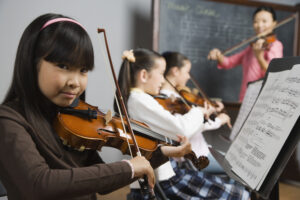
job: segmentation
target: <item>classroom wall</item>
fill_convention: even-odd
[[[61,0],[54,0],[48,1],[42,0],[28,0],[24,1],[16,0],[0,0],[0,45],[0,99],[1,103],[4,98],[12,77],[14,60],[19,40],[24,30],[34,18],[42,14],[51,12],[56,13],[60,13],[72,17],[80,22],[87,30],[92,40],[95,53],[95,70],[89,74],[89,79],[86,97],[87,102],[102,109],[107,110],[112,108],[113,96],[114,91],[109,77],[111,73],[109,68],[104,68],[110,66],[105,64],[106,53],[103,55],[101,51],[106,52],[103,38],[97,32],[97,27],[105,28],[108,39],[112,60],[117,74],[121,63],[121,55],[124,50],[139,47],[151,48],[152,41],[151,8],[151,0]],[[116,153],[110,153],[109,160],[112,157],[118,157]]]

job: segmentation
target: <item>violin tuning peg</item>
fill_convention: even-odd
[[[83,146],[79,146],[81,147],[77,150],[81,152],[85,150],[86,147],[82,145]]]
[[[108,124],[111,120],[112,118],[112,114],[111,110],[108,110],[104,118],[105,120],[105,124],[108,125]]]

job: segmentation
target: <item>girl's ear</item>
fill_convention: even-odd
[[[149,75],[146,69],[142,69],[138,74],[138,78],[142,83],[146,83],[148,79]]]

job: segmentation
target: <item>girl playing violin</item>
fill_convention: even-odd
[[[183,138],[182,146],[169,148],[165,146],[157,149],[150,162],[141,156],[128,160],[105,164],[94,149],[80,152],[69,147],[64,146],[58,137],[52,126],[59,108],[67,107],[86,90],[88,72],[94,68],[94,55],[91,41],[84,27],[76,21],[66,16],[55,14],[45,14],[35,19],[25,30],[20,41],[15,62],[13,80],[6,96],[0,107],[0,178],[6,188],[9,199],[26,199],[31,200],[44,199],[96,199],[96,192],[105,194],[129,184],[140,177],[147,175],[150,187],[154,187],[154,173],[152,167],[156,167],[168,160],[166,156],[183,156],[185,152],[190,150],[190,144]]]
[[[164,82],[160,91],[160,93],[165,95],[169,97],[173,96],[177,98],[182,98],[177,92],[176,88],[182,88],[186,87],[186,83],[190,78],[190,71],[192,66],[190,61],[187,57],[180,53],[176,52],[165,52],[161,55],[166,59],[166,69],[164,73],[165,79],[168,80]],[[224,172],[223,168],[221,167],[211,154],[208,148],[208,145],[205,140],[202,133],[203,131],[219,129],[222,125],[227,123],[230,128],[231,126],[230,121],[230,117],[224,113],[221,113],[216,116],[214,120],[211,120],[208,116],[205,121],[203,128],[189,138],[191,142],[193,151],[199,156],[204,155],[209,158],[210,164],[202,171],[217,173]],[[219,107],[216,108],[218,111],[223,108],[223,104],[220,102],[218,102]],[[199,123],[198,118],[189,119],[195,121]]]
[[[219,69],[230,69],[237,66],[241,64],[243,68],[243,75],[239,98],[239,102],[243,100],[248,83],[263,78],[267,69],[268,65],[273,58],[279,58],[283,56],[283,46],[281,42],[277,39],[272,43],[265,45],[267,40],[262,37],[255,42],[250,45],[245,49],[238,53],[228,57],[224,56],[219,49],[214,49],[210,51],[208,55],[208,59],[217,60]],[[276,14],[272,7],[262,6],[256,9],[253,15],[253,28],[257,35],[264,33],[267,33],[263,35],[265,35],[272,32],[276,24]]]
[[[185,115],[172,115],[169,111],[164,109],[152,96],[159,94],[160,89],[164,82],[164,74],[166,67],[166,60],[159,54],[150,50],[144,49],[136,49],[129,51],[125,51],[123,55],[123,62],[119,74],[119,84],[125,101],[127,106],[129,115],[133,118],[145,123],[153,130],[160,133],[169,138],[176,139],[176,135],[180,134],[185,136],[190,137],[202,130],[204,126],[204,114],[210,115],[211,110],[207,108],[197,107],[192,107]],[[227,182],[219,177],[205,173],[186,169],[173,168],[169,161],[155,170],[156,176],[168,198],[181,200],[190,199],[231,199],[233,196],[236,199],[249,199],[249,193],[243,187]],[[139,189],[131,189],[131,195],[133,199],[144,199],[140,194]]]

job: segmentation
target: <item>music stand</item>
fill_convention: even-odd
[[[267,199],[275,186],[277,195],[277,199],[279,199],[278,194],[278,180],[287,163],[295,149],[298,143],[300,136],[300,122],[299,117],[296,122],[278,155],[275,160],[272,166],[268,172],[259,190],[252,190],[256,193],[262,198]],[[295,64],[300,64],[300,57],[288,57],[284,58],[278,59],[273,59],[270,64],[263,84],[264,84],[268,76],[268,72],[279,72],[285,70],[291,69]],[[225,156],[210,148],[212,154],[219,163],[224,169],[227,174],[233,179],[239,182],[249,188],[250,188],[240,177],[231,171],[231,166],[229,162],[225,158]]]

